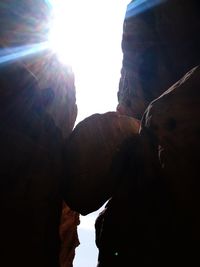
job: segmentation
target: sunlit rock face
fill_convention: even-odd
[[[120,148],[120,146],[126,138],[129,138],[138,134],[139,128],[139,124],[137,120],[129,117],[120,115],[114,111],[102,114],[95,114],[85,119],[76,126],[69,138],[66,149],[67,154],[66,159],[66,177],[69,177],[64,184],[65,189],[63,193],[68,204],[72,209],[77,211],[84,215],[94,211],[101,207],[112,195],[116,186],[119,182],[113,174],[113,158]]]
[[[64,138],[67,138],[73,127],[76,119],[77,112],[74,77],[71,67],[63,65],[58,59],[56,55],[49,51],[44,52],[40,53],[36,56],[32,56],[31,60],[24,60],[23,63],[28,70],[31,71],[36,78],[40,89],[39,93],[42,103],[42,104],[46,106],[46,111],[52,118],[55,124],[61,131]]]
[[[141,119],[143,113],[149,102],[156,98],[171,86],[193,67],[199,64],[200,50],[199,52],[200,40],[198,32],[200,28],[199,11],[199,3],[195,0],[191,1],[171,0],[165,1],[133,1],[128,5],[124,24],[122,45],[123,53],[123,64],[122,68],[118,94],[119,104],[118,108],[121,113],[133,116],[139,119]],[[141,4],[137,4],[137,2],[144,2]]]
[[[76,231],[79,221],[77,212],[67,211],[68,207],[64,206],[62,222],[60,228],[61,240],[59,234],[59,228],[63,204],[60,188],[60,182],[63,175],[63,146],[66,138],[72,129],[76,116],[75,91],[73,74],[57,62],[55,58],[48,58],[48,54],[41,54],[35,66],[34,59],[29,58],[29,65],[27,60],[8,64],[0,67],[0,114],[1,118],[0,129],[1,158],[0,163],[0,190],[1,218],[0,227],[1,265],[10,266],[18,265],[23,266],[31,266],[51,267],[59,266],[59,260],[66,262],[62,266],[71,266],[75,249],[78,244],[78,240]],[[66,255],[59,258],[61,241],[66,244],[61,253]]]
[[[67,206],[65,202],[63,202],[62,217],[61,216],[60,230],[59,228],[61,240],[60,259],[60,267],[70,267],[72,266],[75,255],[75,249],[79,244],[79,240],[77,230],[77,226],[80,222],[79,219],[79,215],[77,212],[73,211]]]

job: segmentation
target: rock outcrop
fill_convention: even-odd
[[[60,252],[60,267],[72,267],[75,256],[75,250],[76,248],[79,244],[79,240],[77,230],[77,226],[80,222],[79,217],[79,213],[73,211],[69,208],[65,202],[63,202],[62,214],[60,226],[61,247]]]
[[[200,52],[200,40],[198,32],[200,28],[199,11],[200,9],[198,0],[185,1],[179,0],[169,0],[165,1],[141,1],[141,4],[136,1],[132,1],[128,6],[124,23],[122,44],[123,56],[123,64],[121,72],[121,76],[118,95],[119,103],[118,109],[120,113],[132,116],[141,120],[143,113],[150,102],[158,97],[191,69],[199,64]]]
[[[0,265],[7,267],[16,266],[53,267],[57,266],[72,267],[75,249],[78,244],[77,229],[79,222],[79,215],[64,204],[60,188],[60,184],[63,177],[63,149],[66,139],[72,130],[77,114],[74,80],[73,74],[71,70],[61,65],[55,56],[49,51],[38,52],[37,48],[47,41],[51,12],[48,1],[38,0],[33,1],[15,0],[2,0],[0,6],[0,43],[1,53],[0,80],[0,145],[1,149],[0,158],[0,202],[1,210],[0,233]],[[23,55],[27,48],[32,53],[27,57],[17,58],[17,55]],[[9,54],[13,52],[15,56]]]
[[[37,65],[37,73],[44,73],[42,78],[46,77],[45,83],[46,87],[41,87],[40,79],[34,71],[33,65],[30,69],[26,63],[18,62],[1,67],[0,74],[0,85],[1,105],[0,142],[1,148],[0,175],[1,179],[0,184],[1,222],[1,265],[10,267],[16,264],[23,266],[59,266],[60,241],[65,239],[68,243],[66,247],[62,244],[62,255],[65,254],[65,266],[71,266],[73,259],[73,252],[78,244],[77,234],[78,214],[71,212],[64,214],[61,227],[62,238],[59,237],[59,228],[61,217],[63,200],[60,188],[60,183],[63,176],[63,148],[65,140],[73,126],[76,117],[75,90],[73,82],[73,75],[69,73],[52,57],[56,69],[56,73],[48,63],[45,65],[45,55],[40,55],[41,65]],[[62,121],[57,120],[59,114],[63,114]],[[44,72],[43,65],[47,66]],[[63,223],[64,218],[68,221]],[[69,231],[65,228],[69,226]],[[56,82],[51,83],[52,79]],[[57,77],[58,73],[62,75]]]
[[[200,240],[200,233],[198,228],[200,217],[197,211],[200,202],[199,189],[200,191],[198,164],[199,166],[199,159],[198,155],[200,150],[199,132],[200,128],[199,120],[200,110],[200,67],[195,67],[157,99],[152,102],[147,109],[143,118],[141,133],[146,132],[155,138],[158,145],[159,158],[162,169],[162,173],[173,197],[174,205],[176,212],[176,217],[180,216],[179,221],[180,230],[184,228],[184,233],[181,239],[191,238],[191,240]]]
[[[145,266],[194,265],[199,264],[199,220],[198,207],[200,203],[199,194],[199,183],[198,152],[200,148],[199,135],[199,87],[200,77],[199,68],[200,60],[199,47],[200,41],[198,33],[200,29],[199,11],[200,11],[199,1],[169,1],[143,1],[139,4],[133,0],[128,6],[124,23],[122,46],[124,56],[118,95],[119,102],[118,109],[119,113],[142,119],[142,123],[137,143],[133,138],[123,143],[119,157],[123,160],[120,167],[123,178],[121,183],[96,221],[96,243],[99,249],[99,259],[98,267],[117,266],[126,266],[130,265]]]
[[[199,227],[200,219],[198,208],[200,204],[199,163],[198,155],[200,150],[199,131],[200,97],[200,67],[195,67],[180,80],[149,105],[143,117],[140,131],[138,137],[134,136],[123,142],[118,154],[118,162],[116,174],[121,180],[116,176],[117,185],[114,192],[105,209],[96,220],[96,243],[99,249],[99,267],[114,266],[127,266],[131,261],[137,266],[169,266],[172,262],[176,265],[190,264],[192,265],[199,264],[199,244],[200,236]]]

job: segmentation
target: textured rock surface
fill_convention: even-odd
[[[1,27],[0,32],[0,47],[15,47],[23,45],[28,45],[41,42],[46,41],[47,37],[47,33],[49,29],[50,11],[48,1],[38,0],[33,1],[19,0],[1,0],[0,15],[0,23]]]
[[[73,266],[73,262],[75,255],[75,248],[79,245],[79,241],[77,233],[77,228],[76,226],[80,223],[79,219],[79,215],[78,213],[73,211],[63,202],[62,217],[60,227],[61,244],[60,263],[60,267],[69,267]]]
[[[66,171],[68,179],[66,180],[67,184],[63,187],[67,189],[65,192],[66,196],[66,201],[70,207],[84,215],[101,207],[104,203],[111,196],[117,182],[111,172],[113,156],[116,153],[124,139],[137,134],[139,129],[139,124],[137,120],[126,116],[122,116],[115,112],[110,112],[103,114],[95,114],[87,118],[78,124],[73,131],[69,139],[67,146],[67,155],[70,155],[67,159]]]
[[[200,99],[199,91],[200,81],[200,68],[196,67],[186,74],[182,79],[149,105],[143,118],[140,133],[136,143],[135,137],[126,141],[122,146],[118,155],[121,169],[117,174],[122,176],[121,182],[115,187],[115,191],[105,208],[96,221],[96,243],[99,249],[99,267],[114,266],[127,266],[131,261],[137,266],[169,266],[172,262],[176,265],[190,264],[194,265],[199,264],[199,247],[200,233],[199,229],[200,217],[198,211],[200,202],[199,165],[199,159],[198,155],[200,150],[199,131]]]
[[[1,64],[0,71],[0,145],[1,149],[0,158],[0,204],[1,210],[0,233],[0,265],[5,267],[18,266],[30,266],[53,267],[58,266],[71,267],[74,255],[75,248],[78,244],[77,234],[78,214],[69,210],[63,202],[60,190],[60,181],[63,174],[63,150],[64,140],[72,130],[77,112],[73,73],[61,65],[52,53],[43,51],[27,58],[20,59],[20,62],[12,62]],[[34,44],[32,52],[39,47],[39,43],[46,41],[49,28],[50,11],[48,1],[38,0],[31,1],[21,0],[2,0],[0,4],[0,48],[15,48],[14,52],[22,52]],[[1,56],[7,55],[10,49],[1,51]],[[9,55],[0,59],[9,59]],[[62,212],[62,205],[65,207]],[[61,225],[59,230],[60,220]]]
[[[0,114],[1,118],[0,127],[0,144],[1,148],[0,163],[0,195],[1,215],[0,230],[1,240],[0,244],[1,250],[1,265],[10,267],[15,265],[26,266],[49,266],[59,266],[60,239],[59,234],[59,228],[62,205],[62,198],[60,190],[60,182],[63,175],[63,149],[64,139],[72,128],[76,115],[75,94],[75,90],[73,82],[73,76],[56,63],[57,69],[54,71],[46,65],[46,84],[48,84],[48,88],[41,88],[37,78],[37,73],[33,73],[34,68],[32,68],[32,72],[27,69],[27,65],[23,63],[12,63],[12,64],[1,67],[0,72]],[[78,243],[77,235],[75,235],[76,229],[78,223],[77,216],[74,212],[69,212],[64,216],[68,222],[69,228],[72,233],[68,233],[64,225],[62,227],[65,231],[66,237],[62,236],[62,241],[65,237],[69,242],[67,247],[63,246],[62,254],[66,253],[65,260],[69,257],[68,264],[61,266],[70,266],[74,254],[67,248],[75,249]],[[56,119],[61,113],[66,115],[61,124]],[[43,65],[37,65],[38,74],[43,71]],[[65,79],[58,79],[57,74],[61,72]],[[60,83],[50,85],[53,79]],[[40,60],[44,64],[46,55]],[[47,79],[51,76],[51,81]],[[62,98],[63,103],[59,103]]]
[[[46,106],[46,112],[51,116],[54,121],[55,125],[60,129],[64,138],[68,137],[74,125],[75,120],[77,115],[77,109],[75,95],[74,75],[70,67],[65,66],[60,63],[56,56],[49,51],[43,52],[38,55],[23,61],[24,66],[36,77],[40,90],[39,92],[42,104]]]
[[[193,238],[200,239],[200,233],[198,227],[194,226],[199,224],[199,215],[197,212],[200,201],[199,191],[200,187],[198,166],[199,164],[199,159],[198,155],[200,150],[200,143],[199,136],[200,126],[199,122],[200,110],[200,67],[195,67],[180,80],[159,97],[151,103],[145,113],[142,124],[142,131],[146,131],[154,136],[159,146],[159,157],[162,167],[162,171],[166,179],[171,192],[174,196],[175,206],[183,217],[182,221],[183,225],[189,218],[193,224],[194,229],[190,229],[192,235],[194,234]]]
[[[199,195],[199,159],[198,155],[200,150],[199,131],[200,100],[199,91],[200,74],[199,68],[191,69],[200,64],[199,46],[200,42],[198,33],[200,28],[199,11],[199,1],[168,0],[164,1],[153,1],[132,1],[128,7],[124,24],[122,47],[124,56],[118,95],[119,102],[118,111],[122,114],[130,115],[139,119],[143,117],[141,129],[137,143],[134,138],[123,143],[118,156],[121,163],[119,175],[123,177],[122,181],[105,208],[96,221],[96,243],[99,249],[99,262],[98,267],[119,266],[139,266],[199,265],[199,215],[198,211],[200,202]],[[168,90],[166,90],[181,78],[182,79]],[[192,71],[183,77],[188,70]],[[137,2],[144,3],[137,6]]]
[[[123,114],[129,115],[141,119],[142,115],[150,101],[156,98],[184,75],[189,70],[199,64],[200,52],[200,40],[198,32],[200,31],[199,9],[199,0],[184,1],[180,0],[168,0],[166,1],[156,1],[159,3],[153,3],[153,1],[144,1],[143,4],[137,5],[137,1],[132,1],[128,6],[124,24],[122,45],[123,53],[123,65],[122,69],[118,95],[119,103],[118,110]]]
[[[139,135],[126,140],[123,143],[116,158],[116,168],[114,171],[119,182],[115,188],[112,196],[106,205],[106,207],[97,219],[95,224],[96,232],[96,244],[99,249],[98,267],[115,266],[129,266],[131,264],[137,266],[159,266],[161,256],[160,241],[159,236],[162,229],[168,230],[165,224],[167,219],[168,214],[165,214],[166,210],[166,194],[163,181],[159,179],[160,175],[160,168],[157,153],[153,146],[146,138],[143,138]]]

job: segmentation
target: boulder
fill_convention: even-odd
[[[115,187],[118,182],[112,174],[112,168],[113,156],[119,149],[124,140],[138,134],[139,129],[139,125],[138,121],[130,117],[120,115],[115,112],[108,112],[103,114],[95,114],[87,118],[78,124],[73,131],[68,140],[66,148],[67,157],[66,158],[66,175],[67,179],[65,179],[63,194],[65,197],[66,202],[72,209],[85,215],[98,209],[111,197]]]

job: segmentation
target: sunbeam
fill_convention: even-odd
[[[48,48],[49,45],[48,42],[43,42],[38,44],[26,45],[17,47],[9,48],[1,48],[0,51],[0,64],[11,62],[27,56],[32,55],[39,52],[43,51]]]

